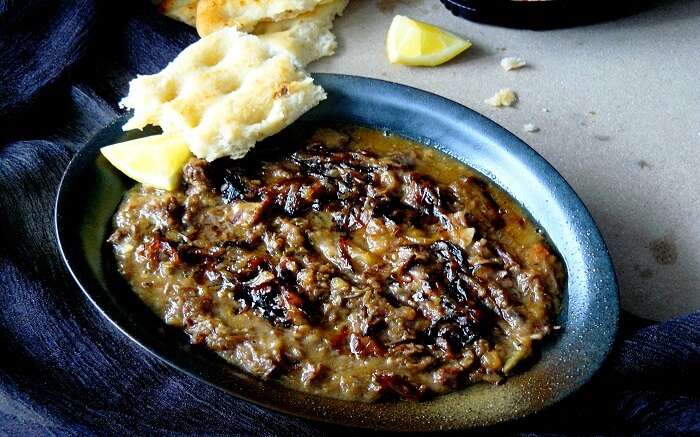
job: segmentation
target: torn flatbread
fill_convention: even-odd
[[[199,36],[205,36],[223,27],[233,27],[244,32],[251,32],[260,22],[275,22],[288,19],[313,10],[318,6],[330,2],[331,0],[209,0],[199,0],[197,7],[196,25]]]
[[[266,22],[258,24],[252,32],[257,35],[264,41],[289,51],[297,58],[302,65],[306,65],[320,58],[333,55],[337,46],[336,38],[331,31],[335,17],[341,15],[350,0],[332,0],[331,2],[317,7],[312,11],[303,14],[297,17],[277,22]]]
[[[263,41],[257,36],[242,33],[232,28],[224,28],[187,47],[163,70],[156,74],[139,76],[131,81],[128,95],[120,102],[120,106],[134,110],[134,116],[124,125],[123,130],[142,128],[148,124],[160,126],[165,134],[180,134],[195,155],[210,161],[223,156],[241,158],[259,141],[282,130],[326,97],[322,88],[316,85],[290,53]]]
[[[194,27],[196,23],[196,13],[198,0],[162,0],[158,6],[159,11],[169,17],[187,24]]]

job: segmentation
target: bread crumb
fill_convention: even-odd
[[[505,88],[500,90],[493,96],[485,100],[485,103],[495,107],[509,107],[518,101],[517,94],[512,90],[508,88]]]
[[[524,131],[529,132],[537,132],[541,129],[539,127],[531,123],[528,123],[523,126]]]
[[[507,57],[502,59],[500,63],[502,67],[505,71],[509,71],[521,68],[528,64],[521,58],[517,57]]]

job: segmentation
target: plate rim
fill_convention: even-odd
[[[602,250],[603,267],[608,269],[606,273],[608,281],[605,285],[609,290],[610,310],[606,317],[607,331],[603,339],[605,343],[600,346],[604,350],[592,367],[567,390],[559,393],[543,403],[539,409],[528,411],[523,415],[507,417],[500,420],[474,425],[453,426],[449,424],[443,429],[474,429],[513,421],[549,408],[575,393],[595,376],[609,356],[617,334],[619,321],[619,285],[610,254],[597,225],[585,204],[562,175],[545,159],[536,151],[511,132],[485,116],[459,103],[441,96],[410,86],[374,78],[341,74],[325,73],[312,73],[313,78],[322,85],[332,84],[334,86],[349,82],[351,87],[358,85],[388,91],[410,94],[434,105],[439,104],[467,112],[495,135],[503,146],[517,144],[520,148],[519,152],[530,155],[527,159],[534,159],[561,182],[567,190],[566,195],[581,206],[584,218],[595,242]],[[107,321],[133,342],[153,356],[172,367],[209,385],[237,398],[281,413],[321,422],[344,425],[335,418],[310,414],[302,411],[294,411],[267,400],[261,401],[223,387],[190,369],[180,365],[171,358],[160,353],[147,345],[110,316],[95,299],[89,283],[94,281],[85,277],[85,268],[80,268],[73,263],[72,257],[67,249],[71,244],[63,239],[65,224],[63,220],[65,209],[71,202],[67,197],[67,180],[76,172],[80,170],[76,165],[99,139],[101,134],[123,122],[127,116],[120,116],[101,129],[75,153],[65,170],[59,185],[54,206],[54,229],[60,254],[67,269],[78,286],[92,304]],[[382,429],[356,422],[352,426],[376,429]],[[389,426],[383,429],[391,430],[403,429],[395,426]],[[303,393],[308,397],[318,397]]]

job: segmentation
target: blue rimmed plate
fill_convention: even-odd
[[[536,412],[563,399],[587,382],[603,363],[611,348],[616,333],[618,317],[618,290],[612,263],[599,231],[583,203],[557,171],[532,149],[508,131],[466,107],[432,94],[402,85],[371,79],[343,75],[317,74],[314,79],[327,90],[329,98],[303,118],[309,121],[344,122],[382,129],[440,149],[471,166],[511,195],[543,230],[564,261],[567,271],[566,293],[558,322],[563,329],[543,343],[541,357],[533,366],[499,386],[480,384],[420,403],[398,401],[369,404],[328,399],[291,390],[274,383],[260,381],[238,370],[204,348],[191,345],[183,334],[166,326],[142,304],[117,273],[112,256],[103,244],[110,230],[111,219],[124,193],[132,183],[109,165],[99,153],[99,147],[150,133],[120,131],[125,118],[104,129],[79,151],[69,165],[60,186],[56,203],[55,222],[59,244],[66,263],[77,283],[107,319],[146,350],[178,369],[243,399],[289,414],[346,425],[395,430],[463,429],[500,423]]]

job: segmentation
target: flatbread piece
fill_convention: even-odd
[[[257,24],[253,32],[266,42],[287,50],[297,57],[301,65],[306,65],[320,58],[333,55],[337,46],[336,38],[331,31],[335,17],[341,15],[350,0],[332,0],[331,2],[319,6],[313,10],[293,18],[277,22],[265,22]]]
[[[199,0],[197,7],[196,25],[199,36],[205,36],[223,27],[233,27],[244,32],[251,32],[260,22],[275,22],[295,17],[303,13],[311,11],[321,4],[328,3],[332,0]]]
[[[141,75],[131,81],[128,95],[119,103],[123,107],[133,109],[135,115],[124,125],[123,130],[142,128],[148,124],[160,126],[165,134],[181,134],[195,155],[210,161],[223,156],[241,158],[259,141],[282,130],[326,97],[322,88],[316,85],[291,54],[263,41],[257,36],[242,33],[232,28],[224,28],[191,45],[181,53],[161,72],[151,75]]]
[[[158,6],[159,11],[169,17],[187,24],[194,27],[196,24],[196,13],[198,0],[163,0]]]

